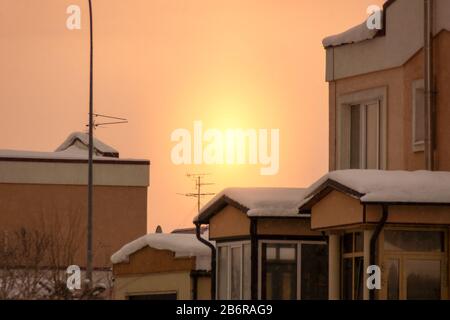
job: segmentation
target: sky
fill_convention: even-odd
[[[325,52],[321,44],[323,37],[341,32],[363,21],[369,5],[382,5],[382,0],[93,0],[94,14],[94,112],[127,118],[130,123],[96,130],[96,137],[118,149],[122,157],[151,160],[148,206],[148,230],[152,233],[158,224],[167,232],[179,227],[190,227],[197,210],[196,199],[178,195],[195,191],[195,183],[186,174],[207,173],[206,182],[215,183],[204,188],[204,192],[219,192],[226,187],[306,187],[328,171],[328,86],[325,80]],[[84,131],[88,118],[89,70],[89,49],[87,0],[0,0],[0,149],[52,151],[73,131]],[[279,129],[279,171],[273,176],[261,176],[260,165],[227,164],[221,165],[175,165],[170,156],[176,143],[171,140],[172,131],[185,128],[193,134],[194,121],[201,121],[205,129]],[[82,11],[81,30],[68,30],[66,8],[71,5],[79,5]]]

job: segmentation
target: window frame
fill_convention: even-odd
[[[363,258],[363,275],[364,273],[365,258],[364,251],[364,230],[352,230],[345,233],[341,235],[340,252],[341,252],[340,265],[340,291],[341,299],[344,299],[344,259],[351,259],[352,263],[352,272],[351,276],[352,282],[351,288],[352,292],[352,297],[351,301],[355,301],[355,264],[356,258]],[[352,233],[352,252],[344,253],[344,236]],[[355,251],[356,247],[356,233],[361,233],[363,241],[362,251]],[[364,297],[364,276],[363,279],[363,291],[362,293]]]
[[[240,248],[240,256],[241,260],[240,267],[240,299],[238,300],[243,300],[244,292],[244,283],[243,279],[244,269],[244,246],[246,245],[250,246],[250,254],[251,252],[251,241],[247,240],[243,241],[216,243],[216,261],[218,261],[219,255],[219,248],[223,247],[227,247],[227,296],[226,300],[231,301],[231,295],[232,287],[231,289],[232,271],[232,255],[231,253],[233,248]],[[220,288],[219,287],[220,283],[218,279],[220,278],[219,271],[220,273],[220,264],[216,262],[216,273],[217,277],[216,284],[216,296],[219,297]],[[251,279],[248,280],[251,282]]]
[[[405,264],[407,260],[421,260],[440,261],[441,269],[441,299],[445,299],[448,297],[446,290],[448,286],[449,278],[448,262],[449,242],[449,234],[448,229],[436,227],[430,227],[426,228],[414,227],[389,226],[385,228],[380,236],[380,248],[382,259],[381,269],[382,271],[382,295],[385,300],[388,296],[387,287],[387,271],[385,267],[388,260],[398,260],[399,266],[399,275],[398,279],[399,295],[399,300],[407,300],[407,285],[405,279]],[[392,231],[390,230],[399,231],[440,232],[444,233],[444,252],[404,251],[393,250],[389,251],[384,249],[385,235],[385,231]]]
[[[424,89],[425,88],[424,79],[421,79],[413,81],[412,86],[412,103],[411,107],[412,117],[412,142],[411,140],[412,145],[412,149],[414,153],[424,152],[425,150],[425,139],[420,141],[417,141],[416,136],[416,114],[417,102],[416,104],[417,98],[417,90]],[[425,123],[425,119],[421,120]],[[424,111],[424,116],[425,114],[425,109]],[[424,133],[425,135],[425,131],[424,129]]]
[[[339,96],[336,102],[336,127],[335,132],[336,144],[335,157],[337,170],[345,169],[349,169],[350,165],[350,141],[351,137],[350,124],[350,108],[353,106],[362,105],[366,106],[365,108],[361,108],[361,135],[360,140],[362,148],[360,148],[360,168],[367,167],[366,150],[366,143],[362,142],[366,139],[366,127],[367,117],[366,117],[367,105],[378,103],[378,112],[377,119],[378,135],[377,162],[379,170],[386,170],[387,166],[387,87],[379,87],[377,88],[369,89],[346,94]]]
[[[296,300],[301,300],[302,295],[301,290],[301,281],[302,271],[301,264],[302,244],[324,245],[328,245],[326,241],[302,240],[259,240],[258,243],[258,296],[259,300],[262,300],[262,277],[263,279],[262,270],[263,272],[262,263],[262,252],[263,244],[281,244],[279,245],[288,244],[295,244],[297,252],[296,263],[297,280]]]

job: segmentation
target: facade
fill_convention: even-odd
[[[211,260],[211,252],[209,248],[199,241],[194,233],[177,233],[169,234],[149,234],[126,245],[112,256],[114,281],[113,292],[113,298],[117,300],[163,300],[167,299],[192,300],[211,300],[211,282],[210,278]]]
[[[384,29],[377,32],[366,32],[364,37],[356,31],[364,25],[324,40],[327,57],[326,78],[329,83],[330,103],[330,168],[332,172],[310,187],[300,209],[303,214],[310,213],[312,230],[325,232],[329,237],[329,299],[449,299],[449,252],[450,184],[449,175],[450,165],[450,145],[448,141],[450,116],[449,102],[450,94],[446,89],[450,72],[450,2],[443,0],[426,1],[420,0],[386,1],[384,9]],[[369,291],[366,286],[367,267],[373,265],[380,266],[382,289]],[[424,51],[425,6],[431,2],[431,51]],[[413,171],[429,169],[439,172]],[[427,70],[431,76],[426,78]]]
[[[194,221],[198,229],[202,225],[209,225],[209,238],[217,243],[212,257],[216,271],[212,279],[217,300],[254,300],[261,299],[268,300],[327,299],[327,240],[320,232],[311,231],[309,216],[298,216],[298,207],[304,193],[304,189],[284,189],[278,188],[249,189],[226,189],[208,203]]]
[[[87,205],[87,135],[82,133],[74,133],[54,152],[37,152],[0,150],[0,240],[2,244],[11,244],[15,235],[19,230],[38,231],[42,234],[51,235],[61,247],[57,250],[68,252],[64,256],[64,261],[59,261],[62,268],[73,263],[83,268],[85,264]],[[146,233],[147,223],[147,189],[149,185],[149,160],[119,159],[119,153],[95,138],[94,177],[94,266],[96,270],[110,270],[110,256],[124,244]]]

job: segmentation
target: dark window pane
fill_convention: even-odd
[[[350,143],[350,169],[360,169],[361,165],[360,159],[361,135],[361,130],[360,126],[361,122],[360,111],[360,106],[353,106],[349,109],[351,109],[351,114]]]
[[[353,251],[353,233],[348,233],[343,236],[343,252],[346,253],[352,253]]]
[[[405,269],[407,285],[407,300],[441,300],[441,266],[439,260],[407,260],[405,264]]]
[[[399,298],[399,261],[397,260],[389,260],[386,262],[387,291],[387,299],[390,300],[398,300]]]
[[[354,281],[354,299],[357,300],[363,300],[364,279],[364,261],[363,257],[356,257],[355,260]]]
[[[301,247],[301,300],[328,300],[328,248],[326,245],[312,244],[303,244]]]
[[[297,296],[297,245],[267,244],[263,244],[262,248],[263,252],[262,261],[262,273],[263,289],[262,293],[263,299],[272,300],[295,300]],[[274,255],[279,258],[274,259]]]
[[[352,268],[353,260],[352,258],[345,258],[347,259],[343,259],[343,271],[342,288],[343,300],[351,300],[353,299],[352,292],[352,276],[353,272]]]
[[[363,233],[361,232],[356,232],[355,235],[355,247],[354,251],[360,253],[364,251],[364,242]]]
[[[442,232],[416,231],[403,231],[389,230],[385,232],[385,239],[384,246],[385,250],[390,251],[424,252],[445,252],[445,234]]]
[[[414,143],[416,143],[423,142],[425,138],[425,110],[424,101],[425,93],[424,89],[417,89],[416,91],[415,102],[415,111],[414,109],[415,115],[415,138]]]

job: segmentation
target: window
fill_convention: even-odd
[[[387,286],[387,299],[392,300],[404,299],[413,300],[439,300],[442,296],[443,277],[446,258],[446,233],[442,231],[400,230],[384,230],[384,276]]]
[[[262,259],[263,273],[262,271],[263,297],[264,300],[293,300],[297,299],[297,244],[263,244],[262,249]]]
[[[346,233],[342,238],[342,281],[342,298],[345,300],[363,300],[364,282],[364,245],[362,232]]]
[[[373,102],[355,105],[350,106],[350,131],[349,154],[348,156],[350,160],[349,169],[380,169],[380,132],[379,125],[380,121],[379,116],[379,104],[378,100]]]
[[[250,243],[234,243],[230,244],[222,244],[218,245],[217,260],[217,272],[218,276],[217,283],[217,295],[219,300],[239,300],[243,299],[247,300],[251,299],[250,282],[251,284],[250,267],[250,263],[251,259],[250,254]]]
[[[425,131],[425,99],[424,80],[418,80],[413,83],[413,88],[412,93],[413,97],[412,101],[412,115],[413,119],[412,126],[412,136],[413,152],[419,152],[424,151]]]
[[[378,88],[345,95],[338,97],[336,115],[337,119],[336,136],[337,145],[336,152],[336,163],[337,169],[382,169],[386,168],[386,129],[387,122],[386,117],[386,88]]]
[[[310,300],[327,299],[328,295],[328,249],[326,244],[319,242],[267,242],[261,242],[261,298],[265,300],[294,300],[299,299]]]

